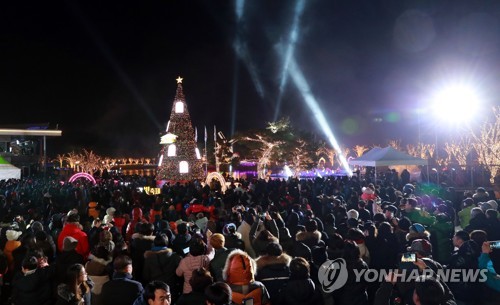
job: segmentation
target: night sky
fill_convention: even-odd
[[[99,1],[69,1],[10,1],[2,3],[0,11],[1,38],[0,43],[0,125],[49,122],[63,131],[63,137],[49,140],[49,155],[87,148],[106,156],[156,156],[159,150],[159,133],[164,130],[169,117],[179,75],[184,78],[183,87],[193,124],[198,127],[200,147],[203,140],[202,129],[206,125],[211,133],[214,125],[228,137],[231,133],[233,99],[236,103],[235,131],[266,127],[266,123],[274,119],[284,64],[284,50],[288,45],[298,0],[274,1],[265,0]],[[438,88],[449,82],[470,82],[479,92],[485,109],[498,102],[500,71],[500,1],[378,0],[305,0],[304,9],[300,9],[293,57],[341,144],[384,144],[390,139],[401,139],[405,142],[415,141],[417,136],[416,108],[421,107]],[[289,116],[294,127],[322,134],[300,91],[288,74],[278,117]],[[424,142],[433,130],[442,130],[437,119],[423,119]],[[236,3],[244,3],[240,19],[236,13]]]

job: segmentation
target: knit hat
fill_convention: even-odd
[[[42,223],[38,221],[34,221],[31,225],[32,230],[35,231],[43,231],[44,228],[43,227]]]
[[[497,210],[498,210],[498,203],[494,200],[490,200],[486,202],[491,205],[492,209]]]
[[[414,224],[410,226],[410,229],[409,227],[410,232],[423,233],[425,232],[425,227],[422,225],[418,223],[414,223]]]
[[[113,216],[109,215],[108,213],[107,215],[105,215],[103,220],[104,222],[104,224],[108,224],[113,221]]]
[[[71,251],[75,249],[78,243],[78,240],[70,236],[68,236],[64,238],[63,243],[63,251]]]
[[[358,219],[359,215],[359,212],[353,209],[352,209],[348,211],[347,210],[347,215],[348,219],[355,218],[353,219]]]
[[[225,242],[225,238],[222,234],[218,233],[216,233],[211,236],[210,241],[211,246],[215,249],[219,249],[223,247]]]
[[[476,207],[472,209],[471,210],[471,219],[476,217],[477,215],[482,214],[483,214],[483,212],[481,208]]]
[[[110,208],[106,209],[106,215],[108,215],[112,217],[114,216],[116,209],[113,207],[108,207]]]
[[[478,204],[480,205],[479,206],[483,212],[484,214],[488,209],[492,209],[493,208],[489,202],[482,202]]]
[[[9,229],[6,232],[6,236],[7,240],[12,241],[16,241],[22,234],[22,232],[20,231]]]
[[[408,247],[408,251],[415,252],[419,253],[420,254],[425,257],[431,256],[432,252],[432,246],[430,242],[424,239],[417,239],[412,242],[412,243],[410,247]]]
[[[396,213],[398,209],[397,208],[397,207],[391,204],[391,205],[386,206],[384,210],[385,213],[386,210],[391,212],[393,213]]]
[[[223,234],[226,235],[230,235],[231,233],[231,231],[236,232],[236,225],[233,223],[229,223],[225,225],[223,229]]]

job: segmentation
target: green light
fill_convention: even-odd
[[[341,127],[343,131],[347,134],[351,135],[354,134],[359,131],[359,125],[357,121],[355,119],[351,118],[346,118],[348,119],[343,120],[341,124]]]

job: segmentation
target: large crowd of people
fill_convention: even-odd
[[[384,304],[461,305],[499,304],[500,290],[500,251],[492,241],[500,240],[500,225],[497,200],[486,189],[479,187],[475,191],[459,193],[451,187],[410,183],[397,177],[373,181],[350,177],[318,177],[314,179],[231,180],[225,193],[216,179],[208,185],[195,181],[167,183],[162,186],[160,194],[151,195],[144,191],[145,186],[155,187],[155,182],[150,178],[135,176],[100,179],[95,185],[82,179],[72,183],[51,179],[30,178],[0,181],[0,246],[1,304],[30,305],[66,304],[105,305],[180,304],[269,304],[380,305]],[[347,272],[346,284],[333,291],[328,290],[320,275],[327,262],[343,258]],[[461,279],[447,282],[437,275],[441,270],[486,270],[484,281]],[[393,270],[381,281],[358,280],[356,273],[368,270]],[[420,276],[411,282],[398,280],[397,272],[404,269],[416,270]],[[416,256],[409,265],[400,259],[409,253]]]

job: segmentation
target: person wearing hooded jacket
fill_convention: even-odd
[[[61,252],[63,248],[63,242],[66,236],[70,236],[78,241],[76,249],[75,248],[76,252],[83,256],[85,260],[89,256],[90,250],[89,243],[87,235],[82,229],[82,227],[79,222],[80,218],[78,214],[74,212],[70,212],[70,213],[67,217],[66,222],[61,232],[58,237],[58,248]]]
[[[182,291],[182,279],[176,275],[175,271],[181,261],[181,257],[171,249],[167,247],[168,243],[168,237],[164,234],[160,234],[155,237],[153,247],[144,253],[144,264],[142,276],[144,283],[148,283],[154,280],[165,282],[170,287],[172,302],[175,303]]]
[[[223,276],[224,280],[230,287],[232,291],[232,299],[233,303],[240,305],[242,304],[243,299],[253,298],[253,305],[270,305],[270,299],[269,294],[265,286],[260,282],[255,280],[255,276],[257,268],[256,263],[247,253],[240,250],[235,250],[229,255],[223,270]]]
[[[268,291],[271,299],[271,303],[275,304],[278,298],[280,289],[288,279],[290,274],[289,265],[292,258],[283,251],[282,247],[277,243],[269,243],[266,248],[266,254],[261,256],[256,259],[257,271],[256,279],[264,284]]]

